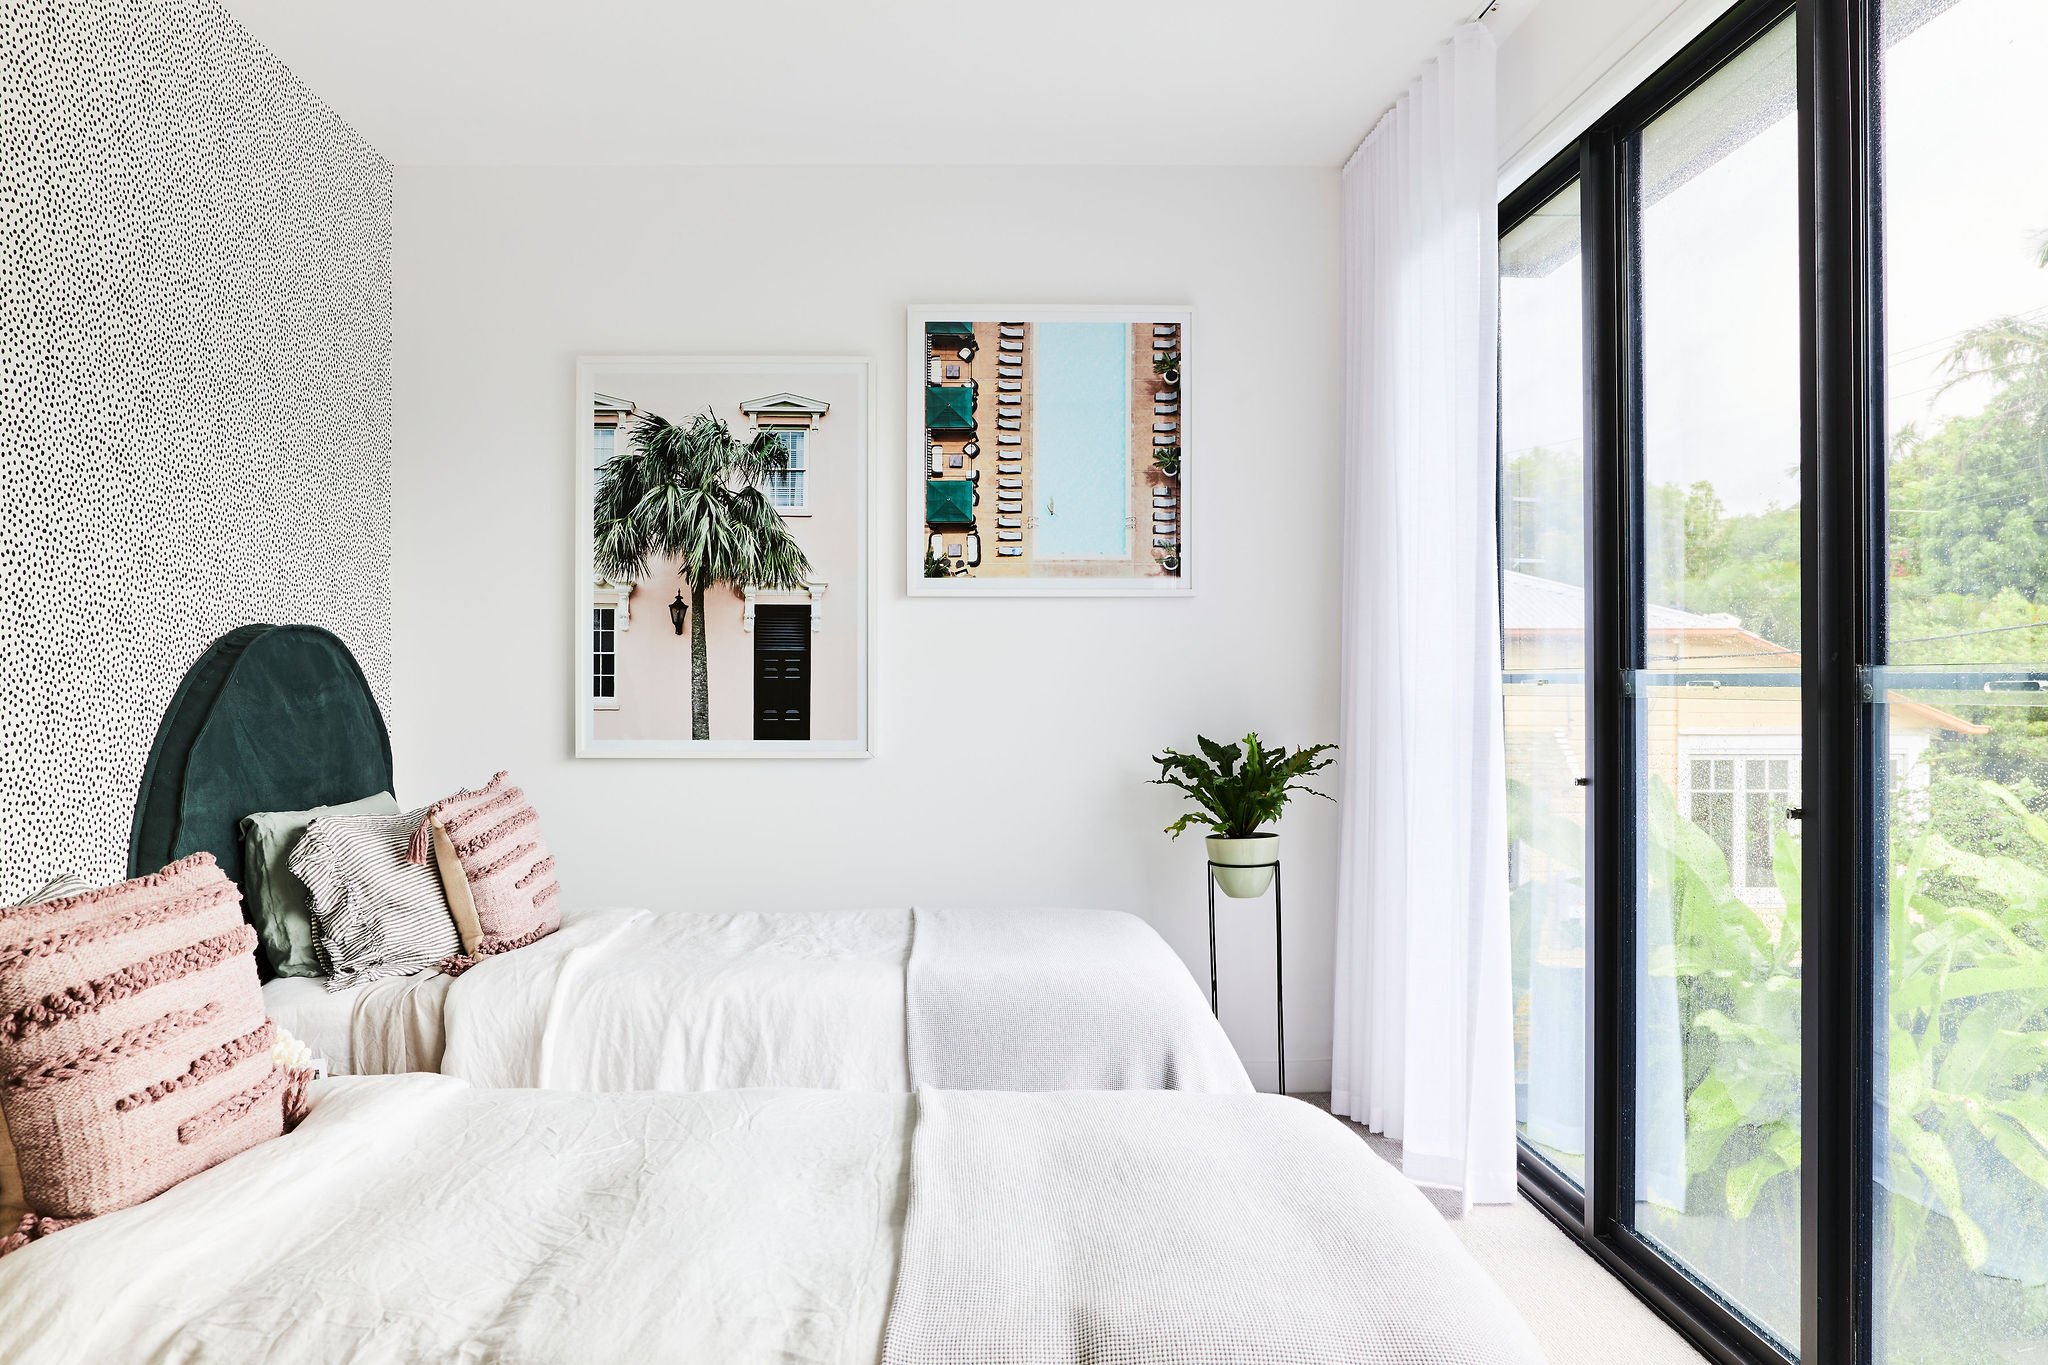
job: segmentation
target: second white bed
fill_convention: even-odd
[[[1131,915],[1091,911],[940,912],[903,910],[717,913],[615,909],[569,913],[560,932],[528,947],[480,962],[457,979],[431,973],[329,994],[317,981],[274,981],[264,988],[272,1017],[323,1055],[336,1075],[439,1071],[488,1087],[681,1091],[792,1087],[899,1092],[926,1085],[966,1089],[1181,1089],[1235,1093],[1252,1089],[1241,1064],[1181,961],[1150,927]]]

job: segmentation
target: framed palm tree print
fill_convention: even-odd
[[[874,409],[869,362],[860,358],[584,357],[577,362],[575,454],[577,586],[573,641],[576,753],[585,757],[866,757],[869,746],[869,457]]]
[[[908,318],[908,590],[912,596],[1188,596],[1194,588],[1190,533],[1193,413],[1190,394],[1200,375],[1190,364],[1193,311],[1181,306],[983,305],[914,306]]]

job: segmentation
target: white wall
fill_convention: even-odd
[[[1339,328],[1336,171],[1312,169],[404,169],[398,173],[396,234],[395,742],[401,798],[420,803],[508,766],[536,797],[570,902],[718,908],[933,904],[1105,906],[1142,913],[1206,977],[1201,844],[1164,838],[1173,793],[1144,785],[1157,747],[1257,730],[1287,744],[1334,738],[1338,661]],[[833,762],[572,760],[571,719],[572,358],[578,353],[866,353],[878,363],[875,759]],[[1188,302],[1197,308],[1201,427],[1194,539],[1200,593],[1187,601],[909,600],[903,591],[906,304],[989,302]],[[1335,824],[1329,804],[1300,801],[1285,822],[1292,1089],[1327,1086]],[[1270,907],[1225,903],[1220,934],[1225,1024],[1253,1071],[1269,1083],[1273,1044]]]

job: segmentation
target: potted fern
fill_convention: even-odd
[[[1209,861],[1216,865],[1217,885],[1231,898],[1251,898],[1265,893],[1279,856],[1277,832],[1264,827],[1277,821],[1295,791],[1335,800],[1301,781],[1330,766],[1334,760],[1322,756],[1338,746],[1320,743],[1295,751],[1262,745],[1255,731],[1238,743],[1222,744],[1197,736],[1198,754],[1189,754],[1169,748],[1154,756],[1161,773],[1151,784],[1171,786],[1186,792],[1195,808],[1164,828],[1176,839],[1192,825],[1205,825],[1212,831],[1206,840]]]

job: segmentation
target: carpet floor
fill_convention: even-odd
[[[1536,1208],[1522,1199],[1506,1205],[1481,1205],[1462,1215],[1455,1192],[1419,1187],[1446,1218],[1469,1253],[1499,1285],[1524,1318],[1553,1365],[1697,1365],[1704,1357]],[[1398,1169],[1401,1145],[1344,1119],[1344,1123]],[[1328,1110],[1328,1094],[1304,1094],[1296,1097]]]

